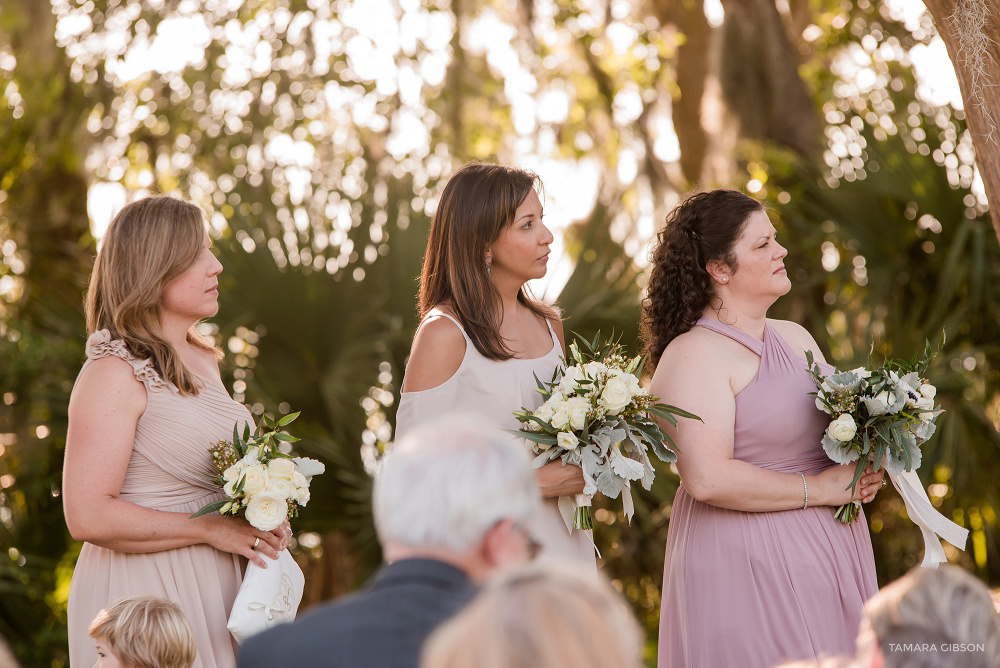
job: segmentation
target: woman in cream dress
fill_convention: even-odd
[[[421,278],[419,304],[421,319],[407,365],[397,417],[396,437],[401,437],[415,427],[440,415],[455,412],[473,413],[498,429],[516,429],[519,425],[512,411],[541,405],[535,379],[551,380],[564,348],[562,323],[557,311],[529,297],[524,283],[545,276],[552,235],[542,222],[543,211],[536,189],[540,184],[537,175],[518,168],[471,162],[454,174],[445,187],[430,232]],[[543,544],[541,558],[567,558],[595,565],[595,553],[590,532],[575,530],[571,533],[558,510],[557,498],[581,493],[584,485],[581,469],[554,462],[537,469],[537,479],[545,503],[528,530]]]

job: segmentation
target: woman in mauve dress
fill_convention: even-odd
[[[197,321],[214,315],[218,308],[218,276],[223,268],[212,252],[201,209],[192,204],[165,196],[143,198],[124,207],[109,226],[95,264],[87,296],[87,358],[71,395],[63,481],[64,513],[72,537],[84,543],[72,577],[68,607],[70,666],[90,668],[99,658],[87,630],[95,615],[110,603],[125,596],[150,595],[167,599],[179,605],[194,630],[197,647],[196,668],[234,668],[236,647],[226,625],[248,558],[266,568],[257,551],[275,558],[291,537],[287,522],[272,532],[257,531],[244,520],[213,514],[189,520],[191,513],[222,497],[208,449],[220,440],[231,440],[234,426],[252,422],[247,409],[232,399],[221,382],[217,361],[221,354],[193,329]]]
[[[396,425],[397,439],[421,424],[455,411],[478,415],[484,424],[500,429],[516,429],[520,426],[512,412],[523,407],[533,409],[543,402],[534,378],[550,381],[563,353],[563,327],[558,311],[530,297],[524,284],[545,275],[553,234],[544,226],[538,175],[517,168],[485,163],[469,163],[457,171],[445,185],[431,228],[420,281],[419,310],[421,319],[406,367]],[[536,476],[545,503],[528,528],[542,546],[541,558],[573,559],[594,567],[596,558],[590,531],[569,530],[557,509],[557,498],[582,492],[584,482],[580,467],[553,462],[538,469]]]
[[[836,465],[825,455],[820,438],[830,419],[815,406],[813,381],[807,371],[806,350],[823,364],[823,356],[811,335],[797,323],[766,318],[767,309],[791,288],[783,262],[786,254],[761,203],[737,191],[717,190],[691,196],[672,212],[653,252],[653,267],[643,311],[643,328],[650,362],[656,369],[649,390],[668,403],[682,405],[704,421],[682,420],[674,433],[680,452],[677,465],[681,481],[671,510],[665,560],[658,657],[660,668],[766,668],[785,661],[852,653],[864,602],[877,591],[873,553],[863,512],[856,523],[845,525],[833,517],[833,507],[855,500],[870,502],[883,484],[883,472],[866,471],[853,493],[849,488],[855,466]]]

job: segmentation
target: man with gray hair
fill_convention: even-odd
[[[955,565],[944,564],[939,569],[916,567],[899,579],[883,588],[866,603],[857,644],[857,665],[864,668],[1000,668],[1000,618],[994,608],[988,587],[975,576]]]
[[[319,607],[295,622],[270,629],[247,640],[239,655],[239,668],[270,668],[276,665],[387,668],[417,668],[422,644],[431,631],[465,605],[474,595],[477,583],[498,568],[525,562],[538,547],[523,526],[539,505],[539,495],[527,453],[499,430],[485,429],[466,417],[453,417],[423,427],[394,445],[376,475],[373,490],[374,520],[386,563],[364,590],[342,600]]]

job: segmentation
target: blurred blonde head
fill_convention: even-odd
[[[97,614],[89,629],[89,635],[106,646],[120,665],[127,668],[190,668],[196,659],[196,646],[193,633],[187,620],[178,606],[167,600],[147,596],[122,598]]]
[[[123,340],[130,353],[140,359],[151,359],[155,368],[164,379],[174,384],[184,394],[197,395],[199,384],[194,375],[184,366],[174,348],[163,339],[160,321],[164,291],[167,285],[193,265],[202,250],[206,232],[205,219],[201,209],[194,204],[168,196],[152,196],[132,202],[121,209],[107,229],[93,269],[85,303],[88,334],[104,329],[110,330],[111,338]],[[193,346],[222,355],[192,327],[186,335]]]
[[[430,637],[423,654],[422,668],[537,668],[638,668],[641,664],[642,634],[625,601],[603,577],[573,564],[536,564],[511,572],[488,584],[470,606],[439,629]]]
[[[876,666],[918,668],[1000,668],[1000,622],[988,589],[981,581],[957,566],[943,565],[939,569],[916,568],[884,588],[866,604],[858,640],[859,658],[864,666]]]

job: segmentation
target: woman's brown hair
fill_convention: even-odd
[[[538,176],[532,172],[509,166],[475,162],[464,165],[450,178],[444,189],[431,226],[420,279],[419,314],[422,320],[432,308],[448,301],[479,353],[488,359],[505,360],[514,356],[499,333],[500,295],[488,273],[486,257],[489,246],[498,240],[505,229],[513,221],[516,210],[532,190],[542,187]],[[516,298],[536,315],[548,319],[559,318],[556,310],[533,299],[522,285]]]
[[[760,202],[739,191],[719,189],[690,196],[668,215],[665,226],[658,235],[657,243],[651,255],[652,268],[642,309],[641,329],[650,370],[654,370],[664,350],[671,340],[692,328],[715,295],[710,276],[706,267],[709,262],[721,261],[734,271],[738,269],[733,250],[745,227],[750,214],[764,209]]]
[[[88,335],[105,328],[113,338],[122,340],[131,354],[138,359],[149,359],[162,378],[176,386],[182,395],[198,395],[200,383],[195,375],[185,367],[174,347],[163,338],[160,321],[164,288],[193,264],[203,249],[205,230],[204,214],[196,205],[168,196],[152,196],[126,205],[115,217],[107,229],[95,263],[85,301]],[[192,327],[187,333],[188,343],[221,358],[222,354]]]

